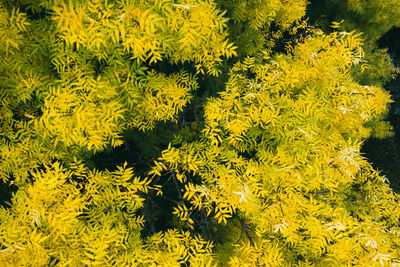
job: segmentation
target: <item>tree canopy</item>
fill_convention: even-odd
[[[337,13],[318,17],[323,7],[313,2],[277,0],[191,0],[187,1],[159,0],[16,0],[0,2],[0,181],[11,196],[0,206],[0,262],[2,266],[262,266],[393,266],[400,263],[400,196],[393,191],[387,178],[374,169],[360,151],[363,142],[370,137],[384,138],[393,134],[391,125],[384,120],[392,99],[383,86],[397,71],[385,49],[377,49],[376,40],[392,27],[399,25],[400,1],[324,1],[339,8]]]

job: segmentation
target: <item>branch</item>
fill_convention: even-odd
[[[242,228],[242,232],[243,230],[246,234],[246,235],[250,242],[251,246],[255,247],[254,246],[254,243],[250,235],[249,234],[245,225],[241,219],[238,215],[235,215],[239,222],[240,222]]]

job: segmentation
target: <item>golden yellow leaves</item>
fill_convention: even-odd
[[[249,1],[241,3],[239,2],[233,4],[233,10],[232,19],[236,21],[249,21],[249,24],[252,29],[259,29],[264,26],[268,26],[276,17],[277,11],[280,7],[281,3],[278,1],[274,0],[272,1]]]
[[[177,266],[186,263],[190,263],[191,266],[215,266],[213,263],[213,256],[212,251],[213,245],[211,242],[205,241],[199,236],[192,236],[189,232],[173,230],[169,230],[163,233],[157,233],[151,237],[149,239],[146,245],[146,251],[142,251],[148,253],[148,257],[147,262],[143,260],[143,263],[149,265],[172,266]]]
[[[177,215],[182,221],[187,222],[189,227],[192,229],[194,229],[193,226],[194,222],[193,219],[190,218],[190,214],[188,208],[184,205],[179,205],[176,207],[174,207],[174,211],[171,213]]]
[[[129,2],[112,3],[93,1],[78,4],[72,1],[53,7],[54,14],[52,18],[56,23],[53,43],[54,45],[52,61],[63,80],[59,86],[69,88],[64,92],[70,96],[60,100],[63,94],[47,98],[45,113],[40,120],[40,127],[44,128],[43,137],[51,137],[56,148],[63,144],[67,147],[75,145],[94,151],[100,150],[108,143],[115,147],[122,144],[119,133],[123,127],[136,127],[142,130],[152,129],[157,121],[175,120],[177,115],[190,100],[190,92],[198,87],[192,76],[182,72],[168,77],[152,72],[145,74],[139,68],[130,70],[122,75],[119,70],[128,68],[123,66],[132,63],[122,58],[130,52],[130,59],[135,59],[139,62],[155,63],[166,58],[175,63],[190,61],[194,62],[198,71],[205,71],[216,76],[220,71],[215,67],[222,61],[221,56],[231,57],[235,55],[235,47],[227,41],[224,12],[219,12],[212,2],[200,2],[189,7],[176,5],[169,1],[159,1],[143,3]],[[96,76],[101,80],[87,82],[92,79],[92,64],[87,62],[94,57],[101,62],[107,62],[107,77]],[[74,84],[70,83],[80,71],[85,73]],[[111,79],[110,74],[114,68],[117,75]],[[81,90],[87,94],[74,94]],[[62,103],[58,107],[57,100]],[[108,77],[110,83],[105,82]]]
[[[169,76],[159,73],[154,72],[149,72],[142,87],[144,91],[139,99],[136,99],[137,103],[130,112],[132,112],[130,126],[145,130],[152,129],[156,121],[160,121],[175,120],[177,115],[189,101],[191,98],[190,91],[197,89],[197,83],[194,78],[194,77],[183,71]]]
[[[231,205],[226,203],[220,202],[219,202],[216,207],[215,210],[215,218],[216,218],[218,223],[226,224],[227,223],[227,219],[231,218],[234,212]]]
[[[19,48],[23,42],[24,38],[23,34],[26,30],[26,29],[30,24],[25,13],[21,12],[18,8],[13,7],[9,12],[2,5],[0,8],[0,46],[1,50],[5,52],[7,55],[16,53],[14,50]]]
[[[232,43],[228,44],[227,36],[225,30],[225,25],[226,19],[223,18],[224,12],[220,13],[216,11],[213,3],[199,2],[198,4],[183,11],[181,8],[174,11],[180,15],[172,14],[168,23],[173,25],[173,38],[177,39],[177,44],[179,44],[179,50],[175,50],[175,56],[171,58],[174,62],[190,60],[188,56],[192,56],[196,65],[197,73],[204,73],[203,67],[207,70],[207,73],[216,76],[221,72],[215,67],[222,62],[221,56],[230,57],[236,55],[235,48]],[[176,45],[171,45],[171,47],[177,48]]]
[[[227,223],[234,213],[246,218],[254,229],[252,233],[259,238],[254,247],[245,245],[247,251],[239,252],[240,256],[232,257],[231,264],[257,265],[267,257],[269,262],[293,262],[297,254],[312,262],[329,262],[333,264],[343,264],[352,245],[356,252],[356,262],[365,265],[388,261],[394,257],[387,251],[393,248],[392,243],[379,247],[372,240],[381,240],[380,228],[363,228],[385,216],[395,218],[399,216],[389,214],[394,207],[389,193],[384,196],[383,190],[366,170],[369,165],[359,153],[362,138],[365,134],[363,123],[379,116],[385,111],[389,98],[380,88],[361,86],[351,79],[348,70],[353,64],[358,64],[364,52],[358,47],[363,44],[356,33],[335,33],[328,36],[321,34],[315,35],[293,49],[293,55],[277,56],[271,59],[265,56],[263,64],[259,59],[248,57],[232,69],[225,91],[220,93],[218,98],[210,98],[205,105],[205,118],[204,139],[193,144],[183,144],[179,149],[169,148],[159,164],[164,170],[171,170],[185,177],[183,195],[186,204],[176,208],[175,214],[188,223],[193,209],[204,209],[221,224]],[[257,244],[274,239],[274,248],[284,250],[292,256],[284,259],[261,254]],[[189,180],[192,172],[201,178],[201,184],[195,185]],[[364,193],[381,191],[369,188],[372,184],[381,188],[382,194]],[[195,159],[190,166],[183,158]],[[264,251],[276,251],[266,244]],[[339,252],[338,243],[344,246],[344,252]],[[332,253],[343,253],[340,257],[334,258]],[[359,238],[363,234],[373,239]],[[389,239],[395,241],[393,234]],[[173,163],[178,158],[179,164]]]
[[[279,113],[279,109],[273,104],[275,100],[272,99],[267,91],[265,86],[261,83],[248,82],[245,90],[243,86],[246,82],[238,82],[240,76],[232,75],[227,84],[226,92],[221,93],[221,99],[210,99],[205,107],[205,118],[207,135],[211,137],[212,133],[217,133],[222,130],[226,130],[229,135],[228,138],[234,142],[238,141],[246,132],[250,128],[259,126],[263,128],[269,124],[273,124]]]
[[[72,4],[68,6],[64,4],[58,7],[53,7],[54,15],[52,19],[57,21],[57,29],[62,40],[66,42],[67,46],[86,49],[96,54],[97,58],[102,58],[101,52],[105,49],[118,49],[122,47],[125,53],[131,53],[131,58],[144,62],[155,63],[166,58],[176,63],[181,62],[192,61],[196,63],[198,72],[202,72],[204,67],[210,75],[218,75],[217,65],[221,63],[221,57],[230,57],[236,54],[232,43],[228,43],[225,27],[226,20],[223,12],[218,12],[213,3],[201,1],[197,4],[188,8],[184,5],[177,5],[167,1],[157,2],[158,10],[150,3],[119,4],[104,6],[100,3],[94,4],[89,1],[87,5],[83,4],[77,7]]]
[[[272,48],[276,45],[275,41],[281,37],[283,33],[291,28],[295,24],[301,20],[305,13],[307,1],[303,0],[294,2],[292,1],[265,0],[259,1],[249,0],[251,1],[221,1],[222,8],[228,10],[232,20],[234,21],[230,28],[233,39],[238,47],[240,56],[251,55],[259,55],[263,52],[271,53]],[[275,27],[271,27],[272,22]]]
[[[14,229],[14,235],[4,235],[5,231],[1,233],[1,239],[6,240],[6,243],[26,243],[25,249],[18,252],[16,258],[14,255],[15,264],[21,260],[34,260],[38,262],[42,260],[46,261],[48,256],[46,249],[53,246],[61,248],[65,248],[66,244],[66,238],[73,232],[78,220],[77,217],[82,213],[84,197],[80,196],[79,191],[66,181],[71,178],[71,174],[66,171],[60,164],[56,162],[50,166],[45,166],[45,171],[40,171],[32,172],[32,176],[35,177],[34,183],[20,188],[13,201],[13,209],[18,210],[18,215],[7,221],[1,220],[2,229]],[[26,238],[30,240],[29,244],[25,242]],[[74,240],[70,239],[71,244]],[[2,254],[0,258],[4,259]]]
[[[141,199],[137,194],[138,189],[147,193],[149,181],[145,179],[134,178],[132,183],[126,183],[131,179],[133,174],[131,168],[126,168],[126,164],[113,173],[105,172],[101,173],[87,170],[78,162],[72,163],[72,171],[67,171],[57,162],[49,166],[45,166],[46,171],[39,171],[31,173],[35,178],[33,185],[22,187],[14,199],[13,208],[19,210],[19,215],[8,221],[1,221],[2,229],[14,229],[19,231],[12,235],[4,235],[4,230],[0,235],[2,239],[7,239],[6,244],[10,243],[17,244],[28,237],[30,242],[13,257],[16,265],[22,260],[35,260],[35,262],[47,261],[50,254],[56,256],[63,263],[76,261],[80,263],[87,262],[91,264],[104,263],[109,263],[110,258],[119,257],[119,253],[123,254],[130,242],[137,242],[129,237],[125,224],[129,222],[131,235],[135,229],[139,230],[143,224],[143,216],[135,216],[135,211],[139,208]],[[70,179],[74,175],[79,175],[76,178],[85,180],[80,192],[75,183]],[[124,217],[120,213],[125,207],[127,208]],[[3,253],[0,258],[2,262],[7,255]],[[123,187],[127,190],[118,190]],[[105,198],[99,197],[101,193]],[[74,249],[79,247],[79,252]]]
[[[269,241],[259,238],[252,247],[249,242],[243,242],[235,245],[235,249],[236,255],[232,255],[232,256],[229,262],[230,266],[237,267],[246,266],[266,266],[270,267],[277,266],[281,266],[285,260],[288,260],[288,255],[283,252],[277,245]]]
[[[384,262],[393,257],[391,250],[397,240],[393,234],[384,236],[385,229],[398,230],[398,211],[396,198],[387,193],[388,189],[364,170],[368,165],[359,154],[360,138],[368,135],[362,124],[380,116],[385,110],[390,98],[377,87],[362,87],[351,80],[348,68],[363,61],[362,40],[352,32],[339,32],[326,36],[317,31],[301,45],[284,47],[294,55],[271,56],[259,30],[274,20],[283,29],[304,14],[305,1],[233,1],[232,13],[238,21],[247,21],[251,30],[243,33],[245,41],[256,41],[254,51],[262,53],[262,57],[247,57],[233,68],[225,91],[207,101],[205,108],[205,127],[197,141],[175,148],[169,145],[147,176],[162,176],[167,170],[182,189],[182,201],[172,212],[194,232],[197,221],[191,213],[200,211],[220,224],[231,224],[233,215],[247,219],[249,244],[242,244],[230,261],[232,265],[282,265],[284,261],[291,264],[303,256],[305,263],[331,263],[339,266],[350,262],[360,266]],[[54,56],[51,60],[61,79],[53,83],[45,99],[41,117],[35,112],[22,112],[46,146],[66,159],[84,150],[98,151],[111,142],[112,147],[122,144],[121,133],[128,125],[145,130],[152,129],[157,121],[175,120],[177,115],[191,99],[190,92],[198,87],[195,78],[184,72],[167,76],[153,71],[146,72],[137,62],[154,63],[166,59],[173,63],[192,61],[198,73],[218,74],[217,66],[223,58],[236,55],[235,48],[226,38],[224,12],[217,11],[213,1],[172,2],[167,0],[147,1],[94,1],[72,2],[54,8],[55,31],[50,42]],[[137,214],[145,203],[143,195],[155,190],[162,195],[161,185],[152,186],[150,178],[133,177],[133,169],[126,164],[113,172],[88,170],[81,163],[72,163],[69,173],[56,164],[42,172],[32,172],[33,186],[17,181],[21,185],[12,208],[19,217],[1,209],[4,243],[8,246],[5,252],[14,250],[18,258],[50,261],[49,256],[57,257],[61,264],[115,265],[154,264],[174,266],[184,263],[199,266],[212,265],[211,245],[188,232],[169,231],[157,234],[144,241],[140,236],[145,217]],[[33,146],[24,140],[21,145],[1,148],[1,156],[7,158],[1,168],[2,174],[17,166],[26,166],[24,153],[37,156]],[[19,93],[28,92],[40,83],[33,75],[21,78]],[[283,38],[280,30],[271,34],[271,38]],[[35,159],[29,166],[36,166],[40,161]],[[297,30],[294,26],[289,33],[294,35]],[[84,181],[78,184],[72,177]]]
[[[55,146],[60,143],[67,147],[77,145],[81,147],[85,147],[89,150],[100,150],[110,140],[114,146],[121,144],[119,132],[123,110],[121,105],[115,98],[116,92],[109,87],[102,81],[98,80],[90,81],[90,76],[83,79],[78,79],[74,85],[70,84],[69,86],[62,89],[58,87],[53,90],[46,100],[43,115],[35,126],[37,131],[41,133],[44,138],[48,137],[52,138]],[[83,93],[83,89],[89,93]]]

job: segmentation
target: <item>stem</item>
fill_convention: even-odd
[[[254,246],[254,243],[250,235],[249,234],[245,225],[241,219],[237,214],[236,217],[240,223],[243,231],[247,234],[246,235],[250,242],[251,246],[255,247]]]

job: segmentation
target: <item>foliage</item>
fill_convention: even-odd
[[[12,173],[18,181],[32,167],[36,167],[52,158],[57,158],[69,162],[72,156],[83,158],[86,154],[102,150],[109,145],[116,147],[123,143],[121,134],[124,130],[138,128],[142,130],[151,130],[157,121],[176,120],[178,114],[191,99],[190,92],[197,89],[198,85],[193,75],[183,70],[167,75],[151,69],[152,63],[162,60],[167,60],[174,64],[189,61],[195,64],[198,73],[204,68],[213,75],[219,74],[216,68],[222,57],[235,55],[234,49],[227,39],[223,15],[212,2],[201,1],[188,8],[170,1],[154,2],[118,1],[112,4],[105,1],[54,1],[37,1],[28,7],[35,11],[40,7],[45,8],[50,15],[30,20],[13,6],[11,10],[2,7],[3,56],[7,59],[1,63],[3,86],[1,93],[3,99],[1,124],[6,138],[1,140],[0,150],[4,159],[0,164],[5,166],[0,170],[1,180],[8,180]],[[191,37],[186,33],[190,30],[195,35]],[[12,143],[16,134],[18,142]]]
[[[260,62],[250,57],[234,66],[224,92],[217,98],[210,98],[205,105],[205,126],[202,139],[183,143],[177,148],[171,147],[163,153],[152,172],[158,174],[165,170],[176,172],[176,179],[184,186],[184,208],[177,206],[176,213],[192,227],[196,224],[190,217],[192,211],[203,209],[220,223],[226,223],[233,216],[239,216],[249,221],[251,240],[240,245],[229,263],[236,266],[308,264],[337,266],[351,264],[358,266],[368,266],[397,259],[399,255],[397,249],[399,222],[398,198],[359,152],[363,138],[368,137],[371,132],[366,123],[381,115],[390,101],[388,94],[377,87],[360,85],[353,81],[349,72],[349,68],[360,63],[362,42],[357,35],[350,33],[334,33],[330,35],[319,34],[310,38],[295,48],[292,55],[278,55]]]
[[[380,49],[375,46],[368,45],[364,47],[365,56],[363,60],[368,71],[362,71],[358,65],[352,69],[352,76],[355,80],[364,85],[373,85],[382,87],[391,80],[395,78],[399,71],[399,69],[395,67],[389,54],[388,53],[387,49]]]
[[[123,131],[131,129],[151,130],[158,121],[174,120],[191,99],[190,93],[199,87],[193,75],[182,69],[168,75],[156,72],[152,67],[158,61],[168,61],[172,64],[191,62],[199,73],[205,71],[215,77],[221,57],[236,55],[232,43],[228,43],[224,17],[212,1],[196,1],[190,7],[170,1],[119,1],[95,1],[21,1],[17,4],[3,3],[0,9],[1,54],[3,59],[0,64],[2,82],[1,97],[0,179],[19,188],[10,201],[10,209],[2,208],[0,222],[2,230],[0,240],[2,248],[1,264],[14,266],[55,264],[70,265],[98,265],[145,264],[174,266],[181,262],[200,264],[210,262],[212,244],[195,235],[174,229],[153,234],[146,239],[141,238],[144,220],[138,213],[145,199],[143,195],[149,191],[149,179],[132,178],[132,169],[118,169],[114,172],[90,170],[73,160],[75,156],[82,159],[109,146],[121,146]],[[33,14],[29,17],[18,9],[17,5]]]
[[[309,11],[310,15],[315,19],[317,24],[325,27],[329,26],[332,21],[339,21],[343,20],[344,26],[346,30],[360,29],[364,34],[366,39],[371,39],[375,41],[393,27],[400,27],[400,8],[398,0],[347,0],[343,1],[329,0],[324,0],[322,1],[310,1],[311,3]]]
[[[142,264],[170,266],[175,266],[182,262],[186,261],[199,266],[210,261],[212,245],[199,237],[190,235],[190,233],[171,230],[153,235],[147,240],[142,240],[140,233],[144,223],[143,216],[139,214],[139,210],[143,205],[144,199],[141,195],[148,192],[150,180],[134,177],[132,168],[119,167],[115,172],[99,172],[95,170],[91,171],[78,162],[74,162],[67,170],[58,163],[46,166],[43,171],[36,171],[32,173],[33,183],[20,188],[13,198],[11,211],[1,208],[1,226],[0,243],[7,248],[2,250],[0,261],[2,266],[25,266],[34,264],[38,266],[59,264],[64,266],[95,265],[135,265]]]
[[[358,32],[339,30],[326,34],[306,22],[306,1],[145,0],[50,0],[0,1],[0,183],[17,188],[0,212],[0,265],[5,266],[79,266],[83,265],[128,266],[263,266],[352,265],[359,266],[390,265],[399,262],[399,196],[391,190],[386,180],[360,154],[360,147],[366,138],[387,136],[390,126],[383,121],[391,96],[380,87],[394,71],[386,63],[388,58],[384,51],[365,45]],[[104,163],[109,151],[120,152],[119,158],[110,158],[111,168]],[[364,15],[353,0],[353,11]],[[96,165],[96,156],[104,165]]]
[[[365,55],[363,58],[363,64],[352,67],[351,72],[352,77],[359,83],[363,85],[368,85],[383,86],[396,76],[400,72],[393,63],[393,55],[389,55],[387,49],[378,48],[378,39],[386,32],[393,27],[399,26],[400,20],[398,20],[400,12],[399,6],[400,2],[396,0],[392,1],[365,1],[353,0],[339,1],[328,0],[324,1],[312,1],[310,6],[308,12],[317,25],[328,31],[330,26],[332,31],[347,32],[354,30],[361,31],[366,43],[363,47]],[[381,121],[382,117],[379,119],[373,120],[368,123],[372,130],[372,137],[381,138],[385,138],[393,136],[392,128],[388,122]],[[363,71],[366,67],[369,71]],[[395,92],[391,91],[392,95]]]
[[[276,40],[282,37],[283,32],[289,31],[292,36],[297,33],[298,29],[305,26],[300,21],[305,14],[307,1],[303,0],[299,1],[263,0],[227,1],[219,0],[218,3],[221,9],[227,10],[227,14],[231,19],[229,26],[230,35],[238,46],[239,56],[256,55],[262,51],[270,53],[275,44]]]
[[[356,19],[360,21],[357,24],[361,26],[361,30],[366,32],[366,35],[373,36],[380,36],[389,30],[393,27],[400,26],[400,10],[399,1],[395,0],[373,1],[348,0],[347,5],[348,9],[353,12],[357,15]]]
[[[330,31],[335,30],[349,32],[355,30],[362,33],[362,37],[366,40],[364,47],[365,55],[364,59],[370,71],[362,71],[358,68],[354,69],[352,74],[359,83],[366,85],[375,85],[382,86],[395,76],[398,72],[393,63],[393,55],[389,55],[386,49],[382,49],[378,48],[378,42],[381,37],[392,28],[400,26],[400,1],[396,0],[384,0],[386,1],[370,0],[366,1],[360,0],[348,0],[344,1],[328,0],[322,1],[311,1],[307,12],[315,24],[326,31]]]

